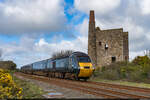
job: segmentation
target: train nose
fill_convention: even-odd
[[[78,77],[83,77],[84,78],[85,77],[86,78],[91,76],[93,72],[92,64],[90,63],[79,63],[80,69],[80,71]]]

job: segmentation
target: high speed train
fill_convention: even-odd
[[[68,78],[71,78],[72,80],[72,78],[76,80],[78,80],[82,79],[86,81],[86,80],[90,78],[94,70],[94,67],[93,67],[89,56],[86,54],[82,52],[74,52],[72,53],[68,56],[58,58],[54,59],[52,59],[52,58],[36,62],[21,67],[21,71],[25,73],[32,74],[41,75],[45,75],[49,77]]]

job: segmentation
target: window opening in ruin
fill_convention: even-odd
[[[105,50],[109,49],[108,48],[108,44],[105,44]]]
[[[112,63],[115,62],[116,62],[116,57],[113,56],[112,59]]]
[[[101,46],[101,42],[99,42],[100,47]]]
[[[128,59],[127,55],[126,57],[125,55],[125,61],[129,60]]]

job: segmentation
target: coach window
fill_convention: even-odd
[[[53,65],[54,70],[56,67],[56,62],[54,60]]]
[[[52,68],[52,61],[49,61],[49,68]]]
[[[72,58],[72,67],[75,67],[75,60],[73,55]]]

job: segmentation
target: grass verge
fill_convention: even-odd
[[[91,79],[90,80],[90,81],[99,82],[109,83],[112,84],[116,84],[130,86],[138,87],[145,88],[150,88],[150,84],[142,83],[143,82],[140,83],[132,82],[121,80],[108,80],[97,78],[93,78]]]
[[[32,83],[29,81],[22,80],[14,76],[13,75],[13,79],[17,85],[19,85],[23,90],[23,99],[31,99],[40,98],[44,98],[42,95],[46,93],[47,92],[45,92],[40,88],[36,85]]]

